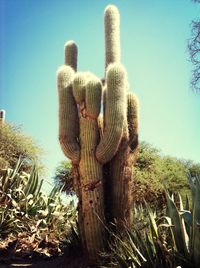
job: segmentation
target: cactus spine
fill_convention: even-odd
[[[99,252],[105,248],[106,244],[106,234],[104,226],[110,220],[116,219],[122,227],[125,221],[131,224],[132,220],[131,213],[132,197],[131,192],[132,164],[136,160],[136,156],[138,141],[138,122],[137,101],[134,95],[127,92],[128,86],[127,74],[125,69],[120,63],[119,12],[115,6],[108,6],[105,11],[105,34],[106,54],[105,59],[106,73],[103,85],[99,79],[89,72],[84,73],[80,72],[76,73],[77,69],[77,58],[78,52],[76,44],[72,41],[66,43],[65,48],[65,64],[59,68],[57,75],[57,84],[59,99],[59,140],[64,154],[72,161],[74,172],[74,187],[80,202],[78,206],[79,217],[78,221],[83,247],[91,262],[97,262]],[[103,121],[100,114],[102,94],[104,104]]]

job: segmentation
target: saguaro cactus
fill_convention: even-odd
[[[5,112],[6,114],[5,110],[0,110],[0,127],[4,125],[5,119]]]
[[[106,245],[106,238],[105,225],[107,221],[116,219],[120,224],[119,226],[123,226],[124,222],[131,224],[131,206],[132,200],[131,189],[132,165],[136,158],[138,133],[137,101],[134,95],[127,92],[128,88],[127,74],[125,68],[120,64],[119,19],[119,13],[116,7],[112,6],[108,6],[105,11],[106,67],[106,73],[103,85],[100,79],[88,72],[84,73],[80,72],[76,73],[77,69],[77,60],[78,50],[76,44],[72,41],[67,42],[65,46],[65,64],[59,68],[57,75],[57,83],[59,99],[59,139],[63,152],[72,162],[74,170],[74,185],[79,201],[78,211],[79,213],[79,226],[83,247],[91,262],[95,262],[98,258],[98,254]],[[100,115],[102,94],[104,101],[104,106],[103,123]],[[105,218],[105,211],[110,215]],[[105,167],[108,171],[105,177]]]

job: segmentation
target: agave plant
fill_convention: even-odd
[[[186,197],[186,204],[184,208],[181,196],[178,193],[178,200],[176,200],[174,195],[170,196],[166,190],[166,215],[159,217],[149,208],[147,203],[145,208],[134,208],[135,214],[142,219],[141,213],[148,212],[148,225],[141,229],[137,225],[131,230],[127,228],[125,234],[121,235],[111,234],[115,237],[114,243],[110,244],[111,253],[104,256],[111,259],[110,263],[105,267],[120,267],[124,268],[135,267],[135,268],[139,267],[158,268],[158,267],[169,268],[179,267],[186,268],[196,268],[200,267],[200,177],[191,177],[189,174],[189,181],[192,194],[192,205],[190,210],[190,203],[188,197]]]
[[[118,235],[111,232],[114,238],[114,244],[113,241],[110,245],[110,254],[104,254],[104,257],[108,258],[109,255],[111,260],[107,266],[102,267],[117,267],[128,268],[132,267],[136,268],[138,267],[151,268],[149,267],[157,268],[161,267],[163,268],[174,267],[170,257],[165,239],[166,238],[161,229],[162,224],[157,221],[156,213],[151,212],[152,211],[147,204],[145,208],[135,207],[134,210],[141,219],[141,212],[147,213],[148,219],[148,225],[144,225],[143,228],[137,229],[138,225],[134,226],[131,230],[127,228],[124,234]],[[146,219],[146,217],[143,218]]]
[[[61,252],[61,245],[68,241],[67,234],[71,232],[71,228],[75,228],[76,224],[76,207],[72,204],[63,204],[60,193],[63,190],[58,187],[54,186],[49,194],[45,194],[41,189],[44,180],[40,178],[37,167],[33,165],[32,170],[29,174],[19,170],[22,164],[20,158],[14,170],[10,169],[0,170],[0,248],[17,239],[18,241],[16,248],[17,252],[20,256],[24,256],[30,255],[34,252],[48,256],[58,254]]]
[[[200,267],[200,177],[191,177],[189,174],[189,182],[192,193],[192,205],[190,211],[189,201],[187,197],[187,201],[184,209],[181,196],[179,194],[179,209],[173,197],[166,193],[167,205],[167,218],[172,236],[172,240],[174,251],[175,257],[182,266],[183,267]]]

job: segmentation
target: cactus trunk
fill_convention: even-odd
[[[119,148],[117,153],[110,163],[109,169],[110,189],[111,200],[110,205],[110,217],[111,221],[117,221],[117,228],[123,231],[124,224],[130,227],[133,219],[132,214],[132,201],[133,203],[132,186],[133,156],[130,152],[130,148],[128,144],[129,141],[127,133],[127,129],[126,129]]]
[[[99,133],[97,121],[95,120],[85,118],[81,118],[80,123],[80,140],[81,148],[80,173],[81,187],[82,205],[81,212],[82,210],[83,220],[84,232],[86,240],[87,253],[92,261],[98,259],[98,254],[103,250],[105,242],[104,239],[105,239],[104,220],[104,214],[103,191],[103,182],[102,165],[96,160],[95,155],[95,149],[96,145],[99,140]]]

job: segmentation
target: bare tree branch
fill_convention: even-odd
[[[191,26],[192,28],[191,33],[191,37],[188,43],[188,47],[190,58],[191,63],[192,61],[193,66],[191,84],[191,86],[194,91],[200,91],[200,20],[196,20],[198,21],[192,21]],[[200,3],[200,0],[193,0],[193,2],[196,2]]]

